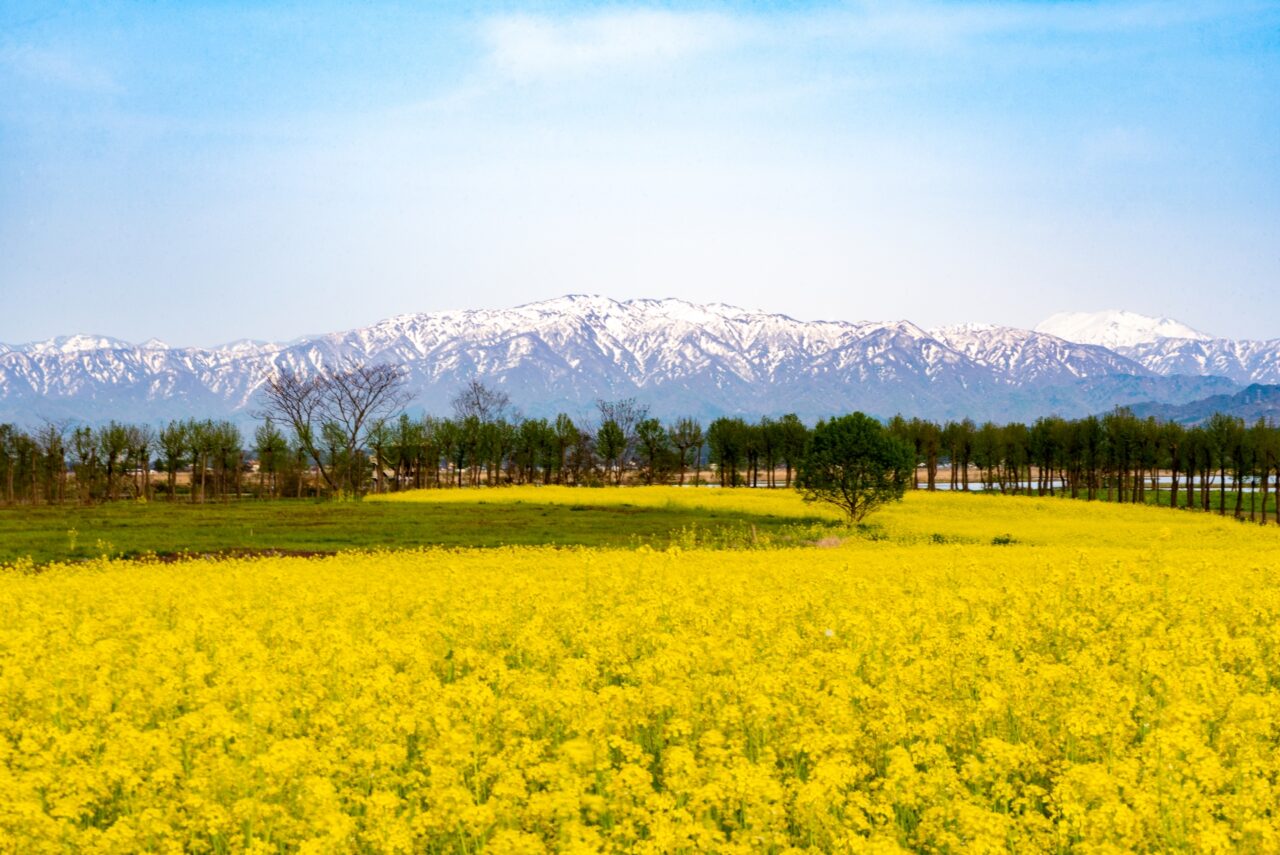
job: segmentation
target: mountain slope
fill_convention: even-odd
[[[1237,341],[1226,339],[1191,339],[1167,338],[1117,349],[1122,353],[1155,373],[1162,375],[1187,374],[1224,376],[1240,384],[1280,384],[1280,339],[1261,341]]]
[[[1101,346],[1075,343],[1049,334],[984,324],[968,324],[931,330],[932,335],[947,346],[1002,374],[1011,382],[1019,384],[1060,382],[1118,374],[1148,376],[1153,373],[1140,364]]]
[[[1195,425],[1205,423],[1217,412],[1242,418],[1249,425],[1261,418],[1273,423],[1280,423],[1280,385],[1253,384],[1233,394],[1220,394],[1182,404],[1155,403],[1151,402],[1136,405],[1132,407],[1136,415],[1145,418],[1150,416],[1187,425]]]

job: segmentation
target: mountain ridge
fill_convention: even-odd
[[[640,397],[661,415],[775,414],[792,410],[810,419],[858,408],[881,416],[900,412],[934,418],[1022,418],[1050,412],[1071,415],[1149,400],[1172,404],[1235,391],[1246,382],[1280,381],[1280,343],[1165,338],[1113,349],[1029,330],[980,323],[927,330],[909,321],[801,321],[787,315],[673,298],[621,300],[589,295],[568,295],[506,309],[471,309],[398,315],[363,327],[280,342],[241,339],[213,348],[174,347],[154,339],[137,346],[108,336],[74,335],[20,345],[0,345],[0,420],[154,418],[194,415],[247,418],[262,383],[276,370],[316,372],[350,359],[403,364],[418,407],[434,412],[446,412],[450,396],[472,377],[504,387],[529,415],[590,410],[598,398]]]

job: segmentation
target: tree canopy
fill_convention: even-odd
[[[847,513],[852,522],[858,522],[879,506],[902,498],[913,468],[914,450],[888,432],[875,420],[860,412],[817,423],[798,468],[796,485],[805,500],[831,503]]]

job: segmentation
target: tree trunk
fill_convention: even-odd
[[[1225,516],[1225,501],[1226,491],[1225,464],[1219,469],[1219,497],[1220,501],[1219,516]]]
[[[190,502],[194,504],[197,500],[197,485],[198,471],[200,460],[198,450],[193,449],[193,453],[191,471],[191,479],[189,487],[190,495]]]
[[[1269,494],[1270,468],[1265,461],[1262,470],[1262,492],[1260,522],[1261,525],[1266,525],[1267,521],[1267,502]]]
[[[1236,491],[1236,499],[1234,511],[1234,515],[1236,519],[1243,519],[1243,479],[1240,472],[1236,471],[1234,474],[1234,479]]]

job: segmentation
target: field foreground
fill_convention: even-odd
[[[0,575],[0,845],[16,851],[655,851],[1096,851],[1155,850],[1280,852],[1280,539],[1276,531],[1155,509],[965,496],[918,496],[882,515],[882,540],[850,539],[835,547],[739,551],[509,548],[480,551],[432,550],[156,564],[112,560]]]

